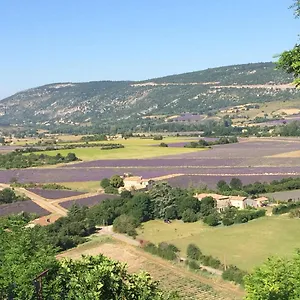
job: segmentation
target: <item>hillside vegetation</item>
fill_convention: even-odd
[[[134,127],[143,125],[146,121],[141,117],[149,115],[158,115],[179,114],[183,112],[206,113],[212,110],[234,105],[254,102],[258,103],[278,100],[299,99],[299,92],[287,84],[292,81],[292,77],[281,71],[275,70],[274,63],[257,63],[253,64],[238,65],[209,69],[201,71],[163,77],[141,82],[121,81],[106,81],[79,83],[64,83],[50,84],[20,92],[0,101],[0,124],[36,125],[41,126],[66,126],[112,124],[123,122],[132,123]]]

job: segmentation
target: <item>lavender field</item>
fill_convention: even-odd
[[[86,206],[91,207],[107,199],[114,199],[118,197],[118,195],[105,194],[102,194],[94,196],[76,200],[72,200],[59,203],[61,204],[59,205],[67,209],[68,209],[74,204],[76,204],[80,206]]]
[[[4,204],[0,205],[0,216],[3,216],[11,214],[17,214],[22,212],[33,213],[37,214],[39,216],[49,215],[49,212],[30,200],[27,201],[21,201],[8,204]]]
[[[213,146],[213,148],[208,150],[185,154],[175,155],[153,159],[130,159],[108,160],[100,160],[77,163],[57,168],[43,168],[12,170],[0,170],[0,182],[9,183],[12,178],[16,178],[19,182],[24,183],[37,182],[35,183],[69,182],[99,181],[106,177],[108,178],[115,174],[122,175],[125,173],[142,176],[145,178],[155,178],[168,175],[177,174],[184,174],[186,183],[192,178],[197,181],[198,179],[208,184],[217,182],[220,177],[245,177],[245,180],[258,181],[263,180],[267,180],[273,176],[277,179],[289,176],[300,176],[300,159],[296,157],[283,158],[273,157],[273,155],[300,150],[300,139],[296,138],[278,138],[270,139],[266,138],[254,139],[241,139],[240,143],[234,144]],[[55,196],[53,195],[51,199],[61,198],[62,194]],[[65,190],[64,193],[70,193]]]
[[[168,179],[167,182],[171,185],[175,187],[187,188],[190,187],[206,187],[214,189],[219,180],[223,180],[229,183],[232,178],[238,176],[213,176],[191,175],[184,175]],[[244,184],[248,184],[258,182],[270,182],[274,180],[279,180],[283,178],[293,177],[297,177],[299,176],[279,175],[251,175],[247,176],[243,175],[238,177],[242,182]]]
[[[65,190],[47,190],[36,188],[30,188],[26,190],[28,190],[44,198],[49,199],[55,199],[66,198],[84,194],[85,193],[75,191]]]

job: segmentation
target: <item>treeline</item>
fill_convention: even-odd
[[[0,191],[0,205],[2,204],[6,204],[15,202],[29,200],[29,198],[23,195],[17,195],[14,190],[13,190],[9,188],[4,188],[4,189]]]
[[[47,165],[47,164],[52,165],[60,163],[67,163],[79,160],[74,153],[69,153],[65,156],[63,156],[59,153],[55,156],[51,156],[43,154],[37,154],[31,153],[28,155],[24,155],[14,152],[9,153],[0,155],[0,168],[8,169],[15,168],[25,168],[38,166]]]
[[[71,189],[65,186],[55,183],[40,184],[34,183],[19,183],[16,178],[12,178],[10,181],[11,183],[11,187],[21,187],[26,189],[29,188],[37,188],[45,190],[71,190]]]
[[[215,145],[221,145],[234,143],[238,143],[238,141],[237,137],[233,136],[235,137],[222,137],[218,139],[215,141],[207,141],[203,139],[201,139],[197,142],[190,142],[190,143],[185,145],[184,147],[189,148],[202,148],[209,147]]]
[[[103,144],[97,143],[91,143],[85,142],[87,143],[82,143],[63,145],[56,145],[48,146],[44,148],[33,147],[29,147],[21,149],[16,149],[15,152],[18,153],[31,153],[47,151],[68,150],[80,148],[87,148],[98,147],[102,150],[124,148],[124,145],[116,143],[107,143]]]
[[[147,193],[137,193],[133,195],[128,191],[122,191],[120,198],[104,201],[89,210],[90,216],[95,224],[99,224],[114,225],[114,229],[119,232],[128,234],[132,236],[136,235],[135,229],[143,222],[155,219],[163,219],[168,220],[179,219],[185,222],[194,222],[201,220],[209,226],[216,226],[222,223],[227,226],[237,223],[244,223],[254,219],[265,215],[265,211],[261,210],[251,209],[239,210],[233,207],[226,208],[221,213],[217,209],[217,202],[211,197],[205,197],[200,201],[194,197],[192,192],[188,190],[172,187],[165,183],[158,183]]]
[[[47,225],[43,231],[40,227],[30,228],[23,228],[26,220],[21,216],[10,218],[0,219],[0,264],[0,299],[104,299],[108,300],[123,299],[166,300],[179,300],[177,293],[164,293],[158,287],[158,283],[152,280],[149,274],[145,273],[137,274],[129,274],[123,264],[110,260],[102,255],[96,256],[85,256],[80,260],[56,259],[57,250],[53,246],[53,237],[46,234],[51,232]],[[39,290],[39,282],[36,277],[43,272],[43,288]],[[76,224],[69,221],[65,230],[68,234]],[[55,231],[53,226],[51,231]]]
[[[275,215],[278,215],[287,213],[292,212],[292,211],[297,209],[300,208],[300,202],[291,202],[293,203],[280,204],[272,209],[272,213]],[[292,214],[289,216],[294,217],[299,217],[295,214]]]
[[[193,270],[197,270],[202,269],[200,265],[209,266],[209,267],[223,271],[222,274],[222,279],[230,281],[243,285],[244,281],[244,277],[248,273],[244,271],[233,265],[226,266],[222,264],[220,260],[210,255],[204,255],[198,246],[194,244],[189,244],[187,247],[187,258],[186,263],[189,267],[189,268]]]
[[[107,139],[106,135],[104,134],[97,134],[93,135],[83,136],[80,140],[84,142],[99,141],[106,141]]]
[[[225,180],[220,180],[217,184],[218,191],[225,195],[229,195],[238,194],[242,196],[252,195],[256,195],[264,193],[271,193],[281,191],[285,191],[289,190],[300,189],[300,177],[290,177],[288,178],[284,178],[280,180],[274,180],[269,183],[265,182],[256,182],[252,184],[244,185],[239,178],[232,178],[229,184]]]

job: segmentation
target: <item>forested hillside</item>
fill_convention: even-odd
[[[277,100],[300,99],[300,92],[287,84],[292,81],[292,77],[281,71],[275,70],[274,63],[256,63],[223,67],[153,79],[141,82],[120,81],[116,82],[110,81],[105,81],[81,83],[60,83],[47,85],[23,91],[0,101],[0,124],[36,125],[40,127],[46,126],[71,125],[111,124],[123,122],[131,122],[136,126],[143,122],[142,116],[165,114],[178,114],[184,112],[198,113],[202,114],[217,109],[232,105],[254,102],[258,103]]]

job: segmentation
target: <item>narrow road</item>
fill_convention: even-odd
[[[49,202],[53,204],[59,204],[59,203],[68,201],[73,200],[77,200],[86,198],[96,196],[100,194],[95,192],[93,193],[85,193],[80,195],[74,196],[63,198],[61,198],[53,200],[49,199]]]
[[[34,193],[23,188],[16,188],[15,186],[14,190],[19,193],[22,194],[24,194],[29,197],[32,201],[38,205],[51,213],[53,213],[62,216],[66,216],[68,211],[68,210],[54,203],[55,204],[50,203],[49,201],[42,197]],[[2,188],[10,188],[10,185],[1,183],[0,186]]]
[[[122,234],[116,233],[113,231],[113,227],[111,224],[110,226],[106,226],[100,227],[100,231],[99,231],[98,235],[108,235],[113,237],[114,238],[126,243],[127,244],[134,246],[140,246],[140,242],[128,236]]]

